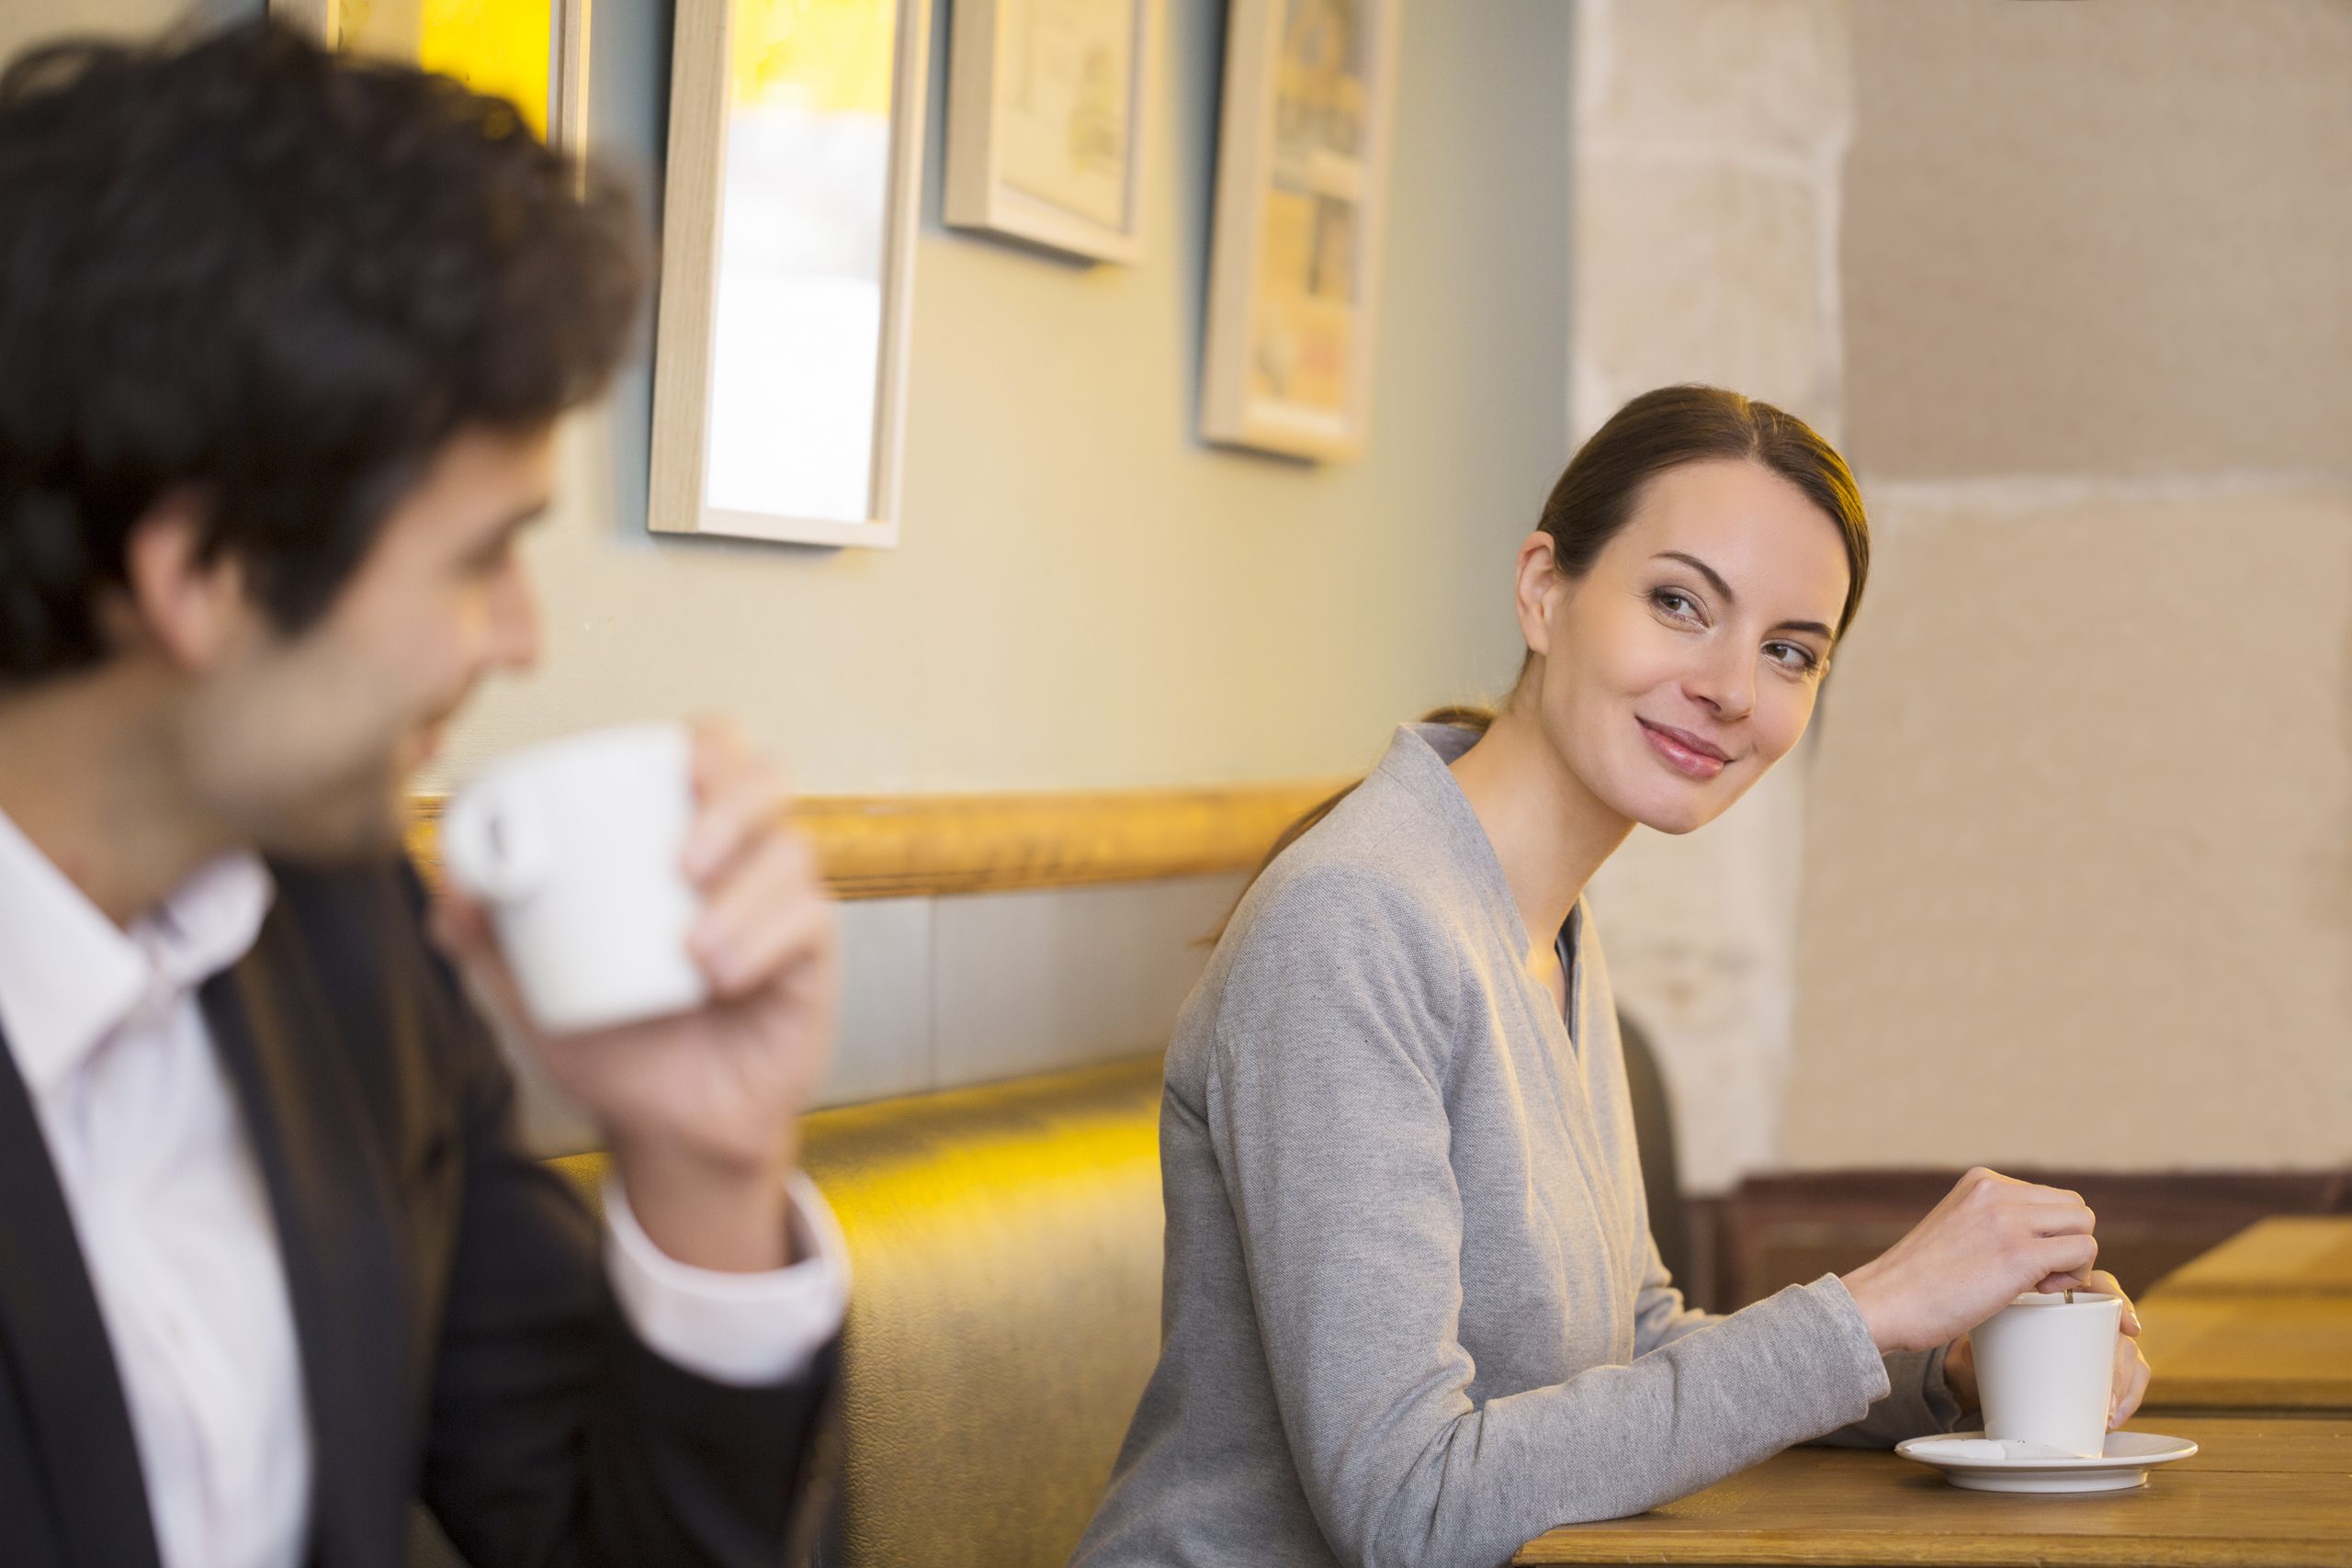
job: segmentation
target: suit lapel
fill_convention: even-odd
[[[372,1568],[397,1561],[413,1463],[403,1391],[404,1295],[390,1188],[345,1055],[351,1043],[328,1007],[281,900],[251,955],[201,991],[206,1017],[243,1108],[276,1216],[300,1347],[315,1464],[317,1561],[325,1568]]]
[[[0,1039],[0,1353],[8,1356],[61,1538],[74,1564],[156,1568],[159,1562],[136,1442],[112,1349],[43,1134],[13,1055]]]

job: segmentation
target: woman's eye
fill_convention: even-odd
[[[1695,616],[1696,604],[1688,594],[1670,589],[1662,589],[1655,592],[1652,596],[1654,604],[1668,615],[1684,617]]]
[[[1809,672],[1817,666],[1818,661],[1811,651],[1800,645],[1782,643],[1767,644],[1767,655],[1787,669],[1799,673]]]

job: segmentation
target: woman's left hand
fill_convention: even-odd
[[[2109,1430],[2120,1427],[2136,1412],[2148,1388],[2152,1369],[2137,1344],[2143,1325],[2131,1298],[2112,1274],[2101,1269],[2091,1274],[2085,1288],[2093,1292],[2115,1295],[2123,1303],[2110,1390]],[[1947,1383],[1964,1410],[1981,1408],[1970,1337],[1964,1335],[1949,1348],[1944,1370]]]
[[[2149,1386],[2152,1369],[2138,1345],[2143,1325],[2132,1301],[2112,1274],[2101,1269],[2091,1274],[2087,1287],[2094,1292],[2110,1293],[2121,1300],[2120,1332],[2117,1343],[2110,1396],[2109,1430],[2119,1428],[2136,1412]]]

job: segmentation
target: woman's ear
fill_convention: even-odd
[[[1551,536],[1539,530],[1530,535],[1521,545],[1516,562],[1515,597],[1518,617],[1528,649],[1539,656],[1548,654],[1551,614],[1567,581],[1558,570]]]

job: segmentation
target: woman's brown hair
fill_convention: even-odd
[[[1709,385],[1677,385],[1643,393],[1624,405],[1577,451],[1544,502],[1537,525],[1552,541],[1555,568],[1571,581],[1584,577],[1609,542],[1630,523],[1650,481],[1666,471],[1694,462],[1730,459],[1759,463],[1800,490],[1838,528],[1850,568],[1849,583],[1835,633],[1841,638],[1860,603],[1869,568],[1870,543],[1865,512],[1853,474],[1837,450],[1802,420],[1772,405]],[[1352,784],[1321,802],[1283,830],[1261,862],[1251,881],[1352,791]],[[1497,716],[1493,708],[1454,705],[1428,713],[1421,720],[1486,732]]]

